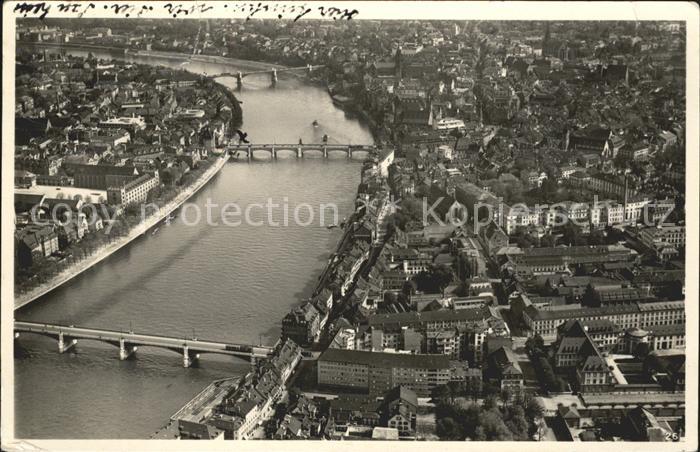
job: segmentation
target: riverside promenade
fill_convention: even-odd
[[[229,155],[226,151],[222,156],[217,158],[216,162],[206,170],[199,179],[177,195],[174,199],[131,229],[127,235],[97,250],[94,254],[64,270],[45,283],[38,286],[33,289],[15,297],[14,310],[19,309],[67,282],[128,244],[164,219],[202,188],[212,177],[216,175],[229,159]]]

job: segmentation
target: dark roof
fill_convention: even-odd
[[[658,325],[648,326],[645,328],[655,336],[676,335],[681,335],[685,334],[686,328],[685,322],[682,324]]]
[[[418,406],[417,396],[415,392],[409,389],[402,386],[398,386],[388,391],[384,398],[384,402],[390,402],[399,399],[405,401],[414,406]]]
[[[492,316],[488,308],[481,306],[480,307],[456,310],[448,310],[417,312],[407,312],[391,314],[379,314],[369,317],[368,322],[369,326],[376,326],[390,324],[406,325],[410,324],[426,322],[453,321],[479,321],[487,319]]]
[[[137,167],[131,166],[99,165],[79,164],[70,164],[75,174],[104,175],[120,175],[129,176],[138,175]]]
[[[351,363],[375,367],[392,368],[411,368],[434,369],[449,369],[449,357],[445,355],[431,355],[375,352],[354,350],[336,349],[329,348],[319,357],[319,361]]]
[[[28,210],[37,205],[44,204],[45,195],[41,194],[15,193],[14,198],[15,207],[17,210],[19,212]]]
[[[582,368],[582,371],[605,372],[609,371],[608,367],[604,360],[600,356],[596,355],[588,356]]]
[[[510,346],[502,346],[490,355],[490,359],[498,366],[502,375],[511,374],[523,374],[519,363]]]
[[[51,126],[51,124],[48,118],[33,118],[17,117],[15,120],[15,145],[25,145],[29,143],[32,138],[36,138],[43,137]]]
[[[568,406],[562,405],[558,407],[558,412],[560,416],[566,419],[576,419],[580,418],[580,415],[578,411],[575,406]]]

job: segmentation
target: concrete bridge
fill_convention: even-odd
[[[63,353],[75,346],[78,340],[91,340],[103,342],[118,347],[120,360],[126,360],[137,350],[138,346],[156,347],[174,351],[183,355],[183,367],[189,367],[197,361],[202,353],[211,353],[232,356],[253,362],[257,359],[265,359],[271,356],[273,352],[273,347],[236,344],[171,337],[141,334],[90,328],[16,321],[14,325],[14,337],[18,338],[22,333],[31,333],[50,337],[56,339],[58,343],[58,352]]]
[[[242,144],[240,145],[228,145],[227,150],[231,156],[235,157],[241,153],[245,154],[248,161],[252,160],[255,152],[268,153],[273,160],[277,158],[279,153],[285,153],[292,154],[297,158],[302,158],[306,155],[311,153],[324,155],[322,156],[327,159],[331,153],[344,153],[348,158],[352,158],[354,153],[363,152],[373,156],[377,151],[376,146],[372,145],[325,144]]]
[[[307,66],[293,67],[286,67],[274,68],[270,70],[264,70],[248,72],[226,72],[210,76],[212,77],[235,77],[237,81],[237,86],[239,90],[242,86],[243,82],[243,78],[252,75],[265,74],[269,74],[272,86],[275,86],[277,82],[279,72],[294,72],[305,71],[310,74],[316,69],[323,67],[323,65],[305,65]]]

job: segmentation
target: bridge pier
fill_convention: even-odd
[[[129,344],[122,338],[120,338],[119,343],[120,347],[119,354],[119,359],[123,361],[129,358],[137,349],[137,347]]]
[[[189,351],[189,348],[186,344],[183,348],[183,367],[188,368],[192,366],[195,363],[199,356],[198,354]]]
[[[59,332],[58,339],[58,348],[60,353],[64,353],[77,344],[77,340],[63,334],[63,332]]]
[[[277,71],[278,70],[274,69],[271,72],[271,82],[272,86],[274,86],[276,85],[278,80]]]
[[[241,72],[239,70],[236,75],[237,89],[240,90],[241,90],[243,82],[242,81],[243,77]]]
[[[324,145],[323,148],[323,156],[326,158],[328,158],[328,153],[327,146]]]
[[[251,145],[248,145],[247,154],[247,161],[250,162],[252,157],[252,149]]]
[[[301,146],[298,146],[297,148],[296,155],[297,159],[299,159],[303,157],[303,152]]]
[[[271,147],[271,158],[272,160],[276,160],[277,159],[277,155],[274,144]]]
[[[347,150],[347,155],[348,159],[352,159],[352,150],[349,146]]]

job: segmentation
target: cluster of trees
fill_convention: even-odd
[[[46,282],[71,266],[89,257],[103,247],[128,234],[130,230],[141,222],[141,205],[132,205],[124,209],[122,216],[113,220],[108,234],[105,230],[86,233],[81,240],[73,242],[67,242],[65,236],[59,234],[59,246],[65,258],[59,260],[55,257],[45,258],[35,258],[30,267],[21,267],[16,264],[15,281],[15,292],[19,294],[32,289],[36,286]],[[162,207],[176,196],[180,189],[173,187],[157,187],[148,194],[147,202],[156,204]],[[197,180],[201,175],[212,163],[207,160],[202,160],[197,168],[190,171],[188,175],[191,180],[182,181],[186,184]],[[87,196],[84,201],[91,202],[92,198]],[[82,199],[81,195],[76,195],[73,199]],[[104,199],[100,197],[99,201],[103,203]],[[107,221],[108,217],[104,217],[102,221]],[[147,209],[148,214],[152,211]]]
[[[483,388],[482,384],[469,380],[468,381],[462,382],[452,381],[447,384],[434,387],[431,393],[431,397],[438,405],[443,404],[454,404],[456,399],[460,397],[472,398],[475,401],[486,391],[493,395],[496,392],[489,388]]]
[[[569,221],[557,230],[561,235],[560,243],[570,246],[586,246],[603,245],[609,243],[606,235],[602,230],[592,229],[589,234],[584,234],[581,227]]]
[[[566,392],[568,389],[568,385],[564,379],[556,375],[546,353],[542,336],[536,335],[527,339],[525,346],[528,354],[533,364],[543,387],[547,392]]]
[[[528,228],[520,226],[516,228],[515,233],[511,235],[511,241],[513,241],[521,248],[546,247],[552,247],[556,245],[557,241],[556,236],[549,234],[539,237],[529,232]]]
[[[474,404],[467,405],[451,403],[438,405],[436,409],[436,431],[439,437],[444,440],[463,440],[467,439],[479,441],[528,441],[538,429],[544,412],[543,406],[534,398],[526,394],[519,393],[501,400],[493,396],[487,397],[482,405]]]
[[[389,224],[394,227],[399,229],[405,231],[408,224],[412,222],[421,222],[423,217],[423,207],[420,201],[414,197],[406,197],[402,199],[397,211],[393,213],[389,219]]]
[[[436,266],[431,266],[428,270],[418,273],[413,279],[418,290],[425,293],[440,293],[444,295],[444,290],[453,281],[453,273],[451,269],[444,265],[440,265]]]

